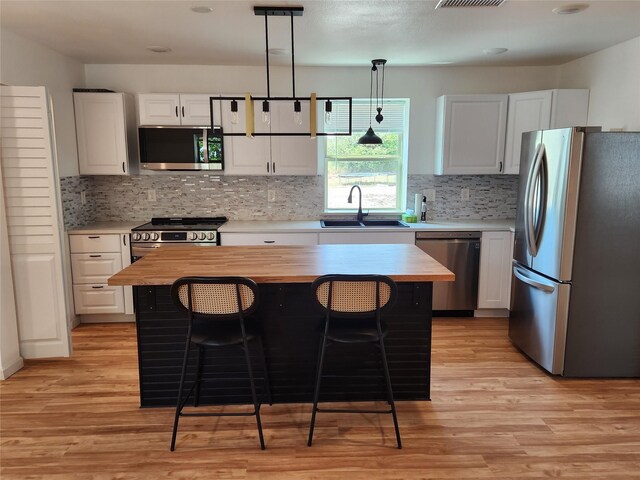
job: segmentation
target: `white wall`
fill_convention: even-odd
[[[78,175],[78,164],[73,105],[72,88],[84,86],[84,71],[83,64],[48,48],[41,44],[34,42],[5,29],[0,29],[0,82],[8,85],[25,86],[46,86],[53,99],[53,105],[56,133],[57,156],[60,176]]]
[[[411,98],[409,161],[409,173],[422,174],[433,173],[434,136],[435,132],[435,100],[441,94],[504,93],[552,88],[557,88],[557,67],[396,67],[386,68],[385,85],[385,97]],[[266,71],[264,67],[241,67],[185,65],[130,65],[90,64],[85,66],[86,85],[90,88],[105,88],[132,93],[161,93],[172,92],[195,93],[245,93],[264,94],[266,90]],[[369,97],[369,69],[346,67],[297,67],[296,71],[297,95],[307,95],[314,90],[321,97],[328,95],[362,97]],[[290,69],[285,67],[274,67],[271,71],[272,95],[291,95]]]
[[[621,128],[628,131],[640,131],[640,37],[633,39],[568,63],[563,65],[559,69],[559,88],[590,88],[590,97],[588,121],[589,125],[600,125],[605,130]]]
[[[23,360],[20,354],[15,300],[9,248],[3,190],[2,173],[0,168],[0,379],[4,380],[23,366]]]

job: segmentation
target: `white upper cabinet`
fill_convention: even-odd
[[[317,175],[317,150],[316,141],[308,136],[258,136],[251,138],[244,136],[225,136],[224,141],[225,167],[223,172],[228,175]],[[293,117],[293,102],[270,102],[271,124],[262,122],[262,102],[254,102],[254,124],[255,132],[295,132],[308,133],[310,126],[308,102],[301,102],[301,126],[295,123]],[[231,122],[231,114],[228,101],[224,101],[221,110],[223,132],[246,132],[246,106],[244,101],[238,101],[238,119],[235,124]]]
[[[122,93],[96,93],[74,92],[74,104],[79,166],[79,174],[84,175],[126,175],[130,173],[130,168],[137,164],[137,148],[135,116],[132,97]]]
[[[271,136],[271,145],[272,174],[281,175],[317,175],[317,140],[306,136]],[[300,117],[302,121],[300,125],[296,124],[294,120],[294,109],[293,102],[272,102],[271,111],[271,127],[273,132],[293,132],[308,133],[310,129],[309,102],[301,102],[301,112]]]
[[[520,161],[522,133],[526,132],[544,129],[586,125],[588,109],[589,91],[585,89],[563,89],[509,94],[508,116],[505,151],[505,166],[504,173],[511,174],[518,174]]]
[[[437,98],[436,149],[435,156],[436,174],[499,174],[503,167],[508,95],[447,95]]]
[[[209,101],[211,96],[217,96],[217,94],[174,94],[138,94],[139,116],[140,125],[187,126],[210,126],[211,124]]]

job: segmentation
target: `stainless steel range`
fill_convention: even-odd
[[[154,218],[149,222],[132,229],[131,246],[132,261],[136,261],[154,249],[167,245],[174,246],[216,246],[220,244],[217,229],[227,221],[227,217],[197,217],[173,218]]]

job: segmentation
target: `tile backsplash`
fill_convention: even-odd
[[[114,176],[66,177],[60,179],[66,228],[71,228],[95,221],[147,221],[154,216],[213,216],[224,215],[234,220],[294,220],[317,219],[323,217],[323,176],[244,177],[209,175]],[[408,175],[407,206],[413,208],[415,194],[433,188],[436,192],[436,200],[428,203],[428,218],[432,220],[445,219],[502,219],[515,218],[518,182],[517,176],[504,175],[450,176]],[[461,188],[469,188],[469,200],[461,200]],[[80,191],[86,191],[87,205],[81,205]],[[269,189],[275,191],[275,201],[267,202]]]

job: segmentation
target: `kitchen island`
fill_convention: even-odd
[[[310,283],[323,274],[381,274],[391,276],[398,284],[398,301],[384,316],[390,330],[385,341],[394,393],[397,400],[428,400],[430,396],[431,308],[432,281],[454,281],[451,272],[413,245],[320,245],[316,246],[182,247],[162,247],[109,278],[109,285],[133,285],[135,299],[141,407],[175,406],[187,327],[185,315],[177,310],[170,297],[170,285],[182,276],[246,276],[257,282],[260,289],[259,307],[254,314],[262,325],[273,398],[276,403],[309,402],[312,396],[320,327],[324,319],[311,296]],[[323,401],[385,400],[386,395],[377,352],[370,345],[350,346],[344,349],[336,344],[328,356],[326,366],[327,379],[323,384]],[[251,403],[243,352],[235,346],[206,353],[204,375],[218,381],[202,384],[201,404]],[[193,380],[195,365],[194,358],[186,381]]]

